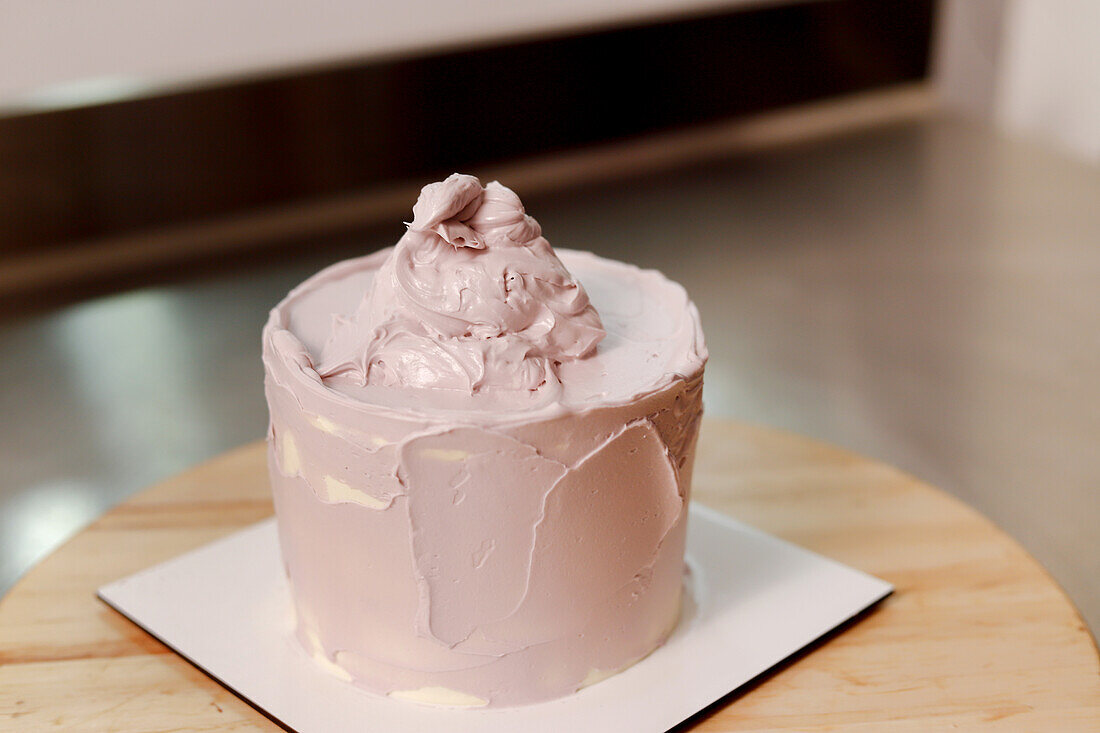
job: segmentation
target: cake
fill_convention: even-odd
[[[514,192],[497,183],[457,174],[423,188],[406,231],[394,247],[329,267],[303,282],[272,310],[263,332],[265,388],[270,410],[269,463],[281,550],[296,614],[297,639],[331,673],[375,693],[413,702],[468,707],[523,705],[565,696],[629,667],[664,643],[680,615],[689,494],[706,353],[697,311],[682,287],[657,273],[579,251],[553,250]]]

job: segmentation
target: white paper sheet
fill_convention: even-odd
[[[668,642],[648,658],[620,674],[569,697],[539,705],[497,710],[441,709],[400,702],[364,692],[326,672],[301,649],[292,635],[293,616],[281,564],[274,520],[268,520],[176,558],[101,588],[98,596],[214,678],[288,728],[301,733],[452,731],[458,733],[654,731],[666,731],[769,669],[893,592],[887,583],[756,530],[698,504],[691,505],[688,551],[693,601],[687,604],[683,621]]]

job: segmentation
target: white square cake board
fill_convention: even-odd
[[[686,602],[683,621],[665,645],[630,669],[563,699],[525,707],[497,709],[445,709],[392,700],[360,690],[325,671],[303,651],[293,636],[293,614],[282,567],[273,518],[99,589],[100,598],[281,725],[299,733],[450,731],[465,733],[628,731],[665,731],[757,677],[890,594],[892,585],[749,527],[711,509],[692,504],[687,549],[694,602]]]

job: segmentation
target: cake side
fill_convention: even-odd
[[[678,616],[690,475],[698,424],[700,383],[684,381],[630,407],[608,408],[497,431],[473,425],[410,433],[405,439],[370,450],[357,436],[325,431],[311,413],[299,412],[293,396],[274,385],[270,461],[281,545],[298,612],[299,633],[314,654],[339,665],[359,684],[382,694],[442,686],[496,705],[526,704],[567,694],[646,655],[666,638]]]

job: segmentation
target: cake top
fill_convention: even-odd
[[[319,395],[353,408],[385,412],[396,418],[439,415],[481,423],[530,419],[533,412],[549,413],[624,404],[701,373],[707,356],[697,312],[683,288],[657,272],[570,250],[553,250],[514,192],[495,181],[484,186],[473,176],[455,174],[422,190],[406,232],[393,248],[333,265],[305,281],[273,309],[265,333],[265,361],[278,360]]]
[[[560,363],[590,356],[606,332],[583,287],[574,280],[541,234],[540,225],[526,213],[517,195],[496,181],[484,187],[476,177],[455,173],[443,181],[424,187],[413,209],[413,220],[378,273],[371,292],[350,317],[336,315],[332,336],[324,345],[316,368],[320,376],[394,388],[457,390],[469,394],[492,391],[557,391]]]

